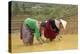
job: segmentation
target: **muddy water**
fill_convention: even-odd
[[[62,36],[61,40],[57,40],[57,39],[54,41],[47,43],[41,44],[43,45],[39,44],[35,44],[31,46],[24,46],[24,43],[23,45],[22,40],[20,40],[19,34],[12,34],[12,38],[11,36],[12,40],[12,52],[27,52],[40,51],[47,51],[54,50],[52,51],[56,50],[60,50],[73,49],[77,49],[78,47],[78,35],[77,34],[71,35],[72,34],[62,35]],[[35,38],[34,37],[34,42],[36,42]]]

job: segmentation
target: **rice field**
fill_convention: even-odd
[[[16,53],[27,52],[42,51],[49,51],[62,50],[75,49],[79,48],[78,47],[78,35],[76,34],[72,34],[60,35],[62,36],[61,40],[57,40],[57,39],[51,42],[40,44],[35,44],[31,46],[25,46],[20,38],[19,34],[20,35],[19,33],[12,33],[11,37],[11,41],[12,53]],[[37,42],[35,38],[34,39],[34,43],[36,43]]]

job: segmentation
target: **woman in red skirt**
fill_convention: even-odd
[[[61,19],[58,20],[54,19],[56,20],[48,19],[47,21],[42,23],[41,26],[41,30],[39,31],[43,32],[41,33],[45,35],[43,36],[51,41],[54,40],[59,33],[61,28],[64,28],[65,29],[67,22]]]

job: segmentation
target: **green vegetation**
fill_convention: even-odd
[[[49,18],[55,17],[56,18],[67,17],[68,16],[77,15],[78,11],[77,13],[78,9],[78,6],[76,5],[69,5],[63,4],[65,5],[61,4],[52,4],[42,3],[38,3],[24,2],[19,2],[15,1],[17,2],[13,1],[12,4],[12,16],[21,15],[27,15],[31,17],[38,18],[40,17],[44,19]]]

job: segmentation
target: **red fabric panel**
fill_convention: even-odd
[[[55,33],[51,27],[51,25],[48,21],[46,24],[46,26],[44,30],[44,36],[52,41],[52,40],[56,38],[57,35],[56,31]]]

